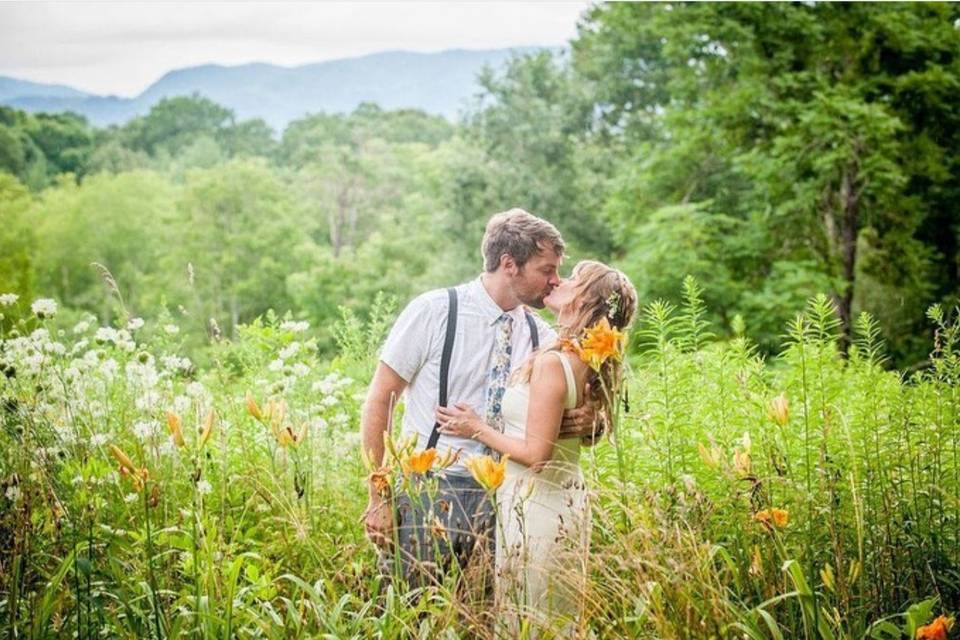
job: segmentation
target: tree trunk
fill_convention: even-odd
[[[837,200],[839,212],[839,228],[834,232],[837,234],[835,248],[839,254],[842,276],[845,285],[842,291],[833,295],[841,322],[841,333],[839,345],[842,353],[846,354],[852,341],[852,305],[855,289],[856,277],[857,244],[859,232],[859,208],[862,185],[858,189],[859,169],[856,159],[843,172]]]

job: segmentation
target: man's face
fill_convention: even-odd
[[[534,308],[540,309],[544,307],[544,299],[560,282],[558,270],[562,262],[562,256],[557,255],[551,247],[541,247],[540,252],[518,269],[512,280],[515,295],[524,304]]]

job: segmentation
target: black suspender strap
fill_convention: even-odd
[[[447,407],[449,369],[451,356],[456,333],[457,314],[458,306],[457,293],[455,288],[447,288],[449,301],[446,331],[440,365],[439,396],[439,406]],[[435,422],[433,429],[428,440],[427,449],[436,447],[439,437],[439,423]]]
[[[440,375],[438,395],[439,406],[447,407],[448,397],[449,368],[456,331],[458,307],[457,293],[455,288],[447,288],[449,301],[446,331],[440,365]],[[533,349],[537,349],[539,345],[539,335],[536,323],[531,313],[525,311],[525,315],[530,331]],[[427,444],[427,449],[436,447],[439,437],[439,423],[435,422]]]
[[[525,311],[525,315],[530,331],[531,338],[532,342],[532,346],[533,350],[539,349],[539,336],[537,326],[533,316],[530,312]]]

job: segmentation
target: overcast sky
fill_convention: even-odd
[[[288,66],[388,50],[435,51],[454,48],[482,49],[529,45],[563,45],[575,35],[577,18],[591,3],[582,0],[573,2],[392,2],[306,3],[253,2],[238,3],[84,2],[0,2],[0,74],[39,82],[60,83],[94,93],[133,97],[171,69],[208,63],[235,64],[258,61]]]

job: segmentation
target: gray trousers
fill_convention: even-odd
[[[433,492],[426,490],[427,481],[420,479],[411,482],[412,487],[404,491],[398,486],[394,518],[397,545],[392,553],[381,554],[379,566],[382,574],[395,577],[399,571],[410,587],[416,587],[439,583],[447,572],[455,568],[461,571],[470,583],[485,595],[491,594],[495,546],[495,513],[491,499],[471,476],[451,476],[437,477],[437,489]]]

